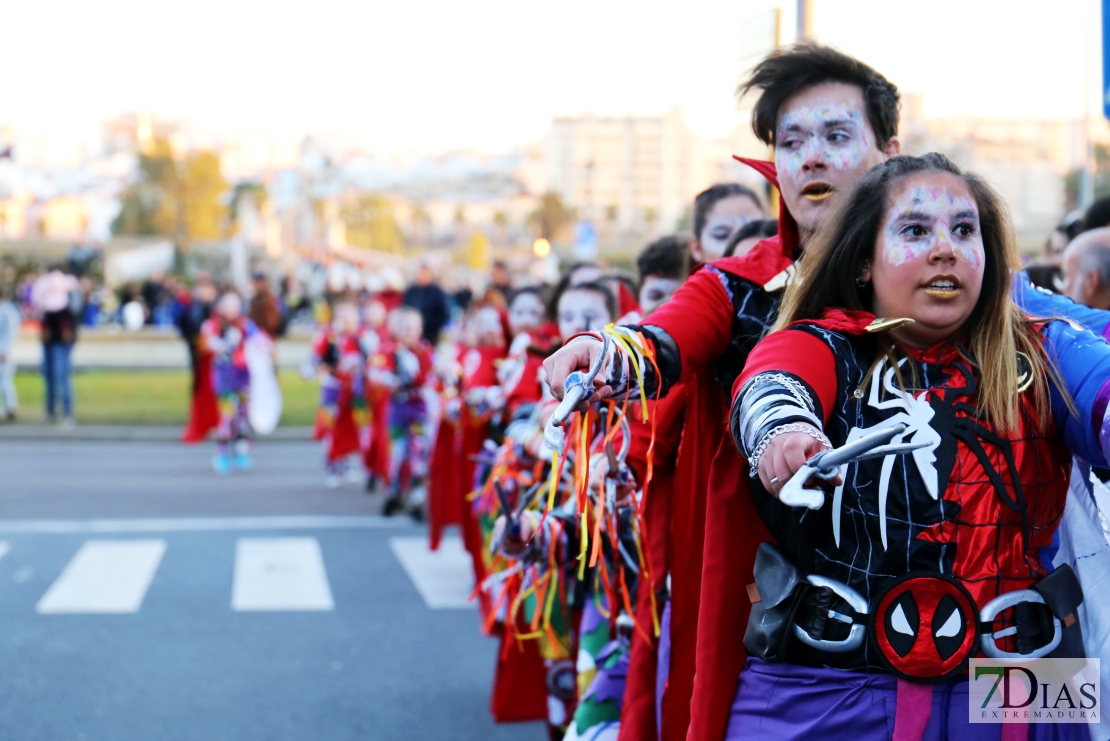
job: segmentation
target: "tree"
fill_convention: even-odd
[[[359,247],[401,254],[404,248],[404,240],[400,229],[394,218],[388,199],[375,194],[360,194],[356,199],[343,207],[340,212],[340,217],[346,227],[346,240],[348,244]]]
[[[113,233],[127,235],[161,235],[173,238],[177,237],[178,217],[177,195],[179,188],[177,168],[170,143],[164,139],[155,139],[139,157],[139,179],[124,191],[121,198],[121,211],[112,224]]]
[[[218,155],[210,152],[199,152],[188,157],[185,163],[179,198],[184,242],[188,244],[196,240],[217,239],[226,234],[228,208],[221,200],[228,187],[220,171],[220,161]]]
[[[125,190],[121,198],[121,211],[111,226],[114,234],[145,236],[161,235],[173,240],[181,248],[198,239],[216,239],[227,234],[227,208],[222,199],[229,186],[221,174],[219,156],[211,152],[200,152],[189,155],[182,164],[175,161],[170,143],[163,139],[154,139],[139,158],[139,179]]]
[[[561,236],[570,225],[574,217],[574,212],[566,207],[558,194],[553,192],[544,193],[539,208],[531,214],[530,221],[544,239],[553,240]]]

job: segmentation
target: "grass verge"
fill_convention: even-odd
[[[191,378],[188,370],[97,370],[79,371],[74,374],[74,412],[78,423],[90,424],[151,425],[185,425],[190,401]],[[284,426],[304,426],[312,424],[317,404],[318,391],[316,382],[303,379],[295,370],[278,370],[278,378],[283,396],[283,412],[280,424]],[[20,419],[26,421],[38,421],[44,416],[44,384],[40,373],[18,372],[15,379],[20,405]]]

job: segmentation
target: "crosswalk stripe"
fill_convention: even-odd
[[[329,516],[308,515],[304,516],[244,516],[101,519],[74,520],[56,519],[0,519],[0,533],[15,534],[86,534],[189,532],[242,530],[349,529],[409,529],[413,524],[406,518],[387,518],[376,516]]]
[[[160,540],[94,540],[85,542],[37,604],[35,609],[42,614],[99,613],[134,613],[138,611],[166,549],[166,541]]]
[[[242,538],[237,541],[231,604],[235,611],[324,611],[333,609],[334,605],[318,541],[311,537],[288,537],[284,538]]]
[[[428,549],[426,537],[396,537],[390,539],[390,546],[429,609],[460,609],[475,608],[474,602],[468,600],[473,588],[472,563],[459,538],[455,537],[442,538],[439,551],[433,552]]]

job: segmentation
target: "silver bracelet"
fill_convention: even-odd
[[[788,423],[774,428],[764,435],[757,444],[749,461],[749,476],[755,479],[758,475],[758,465],[760,458],[774,438],[783,434],[801,432],[809,435],[818,441],[827,449],[832,449],[832,444],[824,434],[809,424],[797,423]]]

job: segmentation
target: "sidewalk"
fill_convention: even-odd
[[[178,442],[183,428],[176,426],[111,425],[79,425],[72,429],[67,430],[55,425],[28,423],[0,424],[0,440],[76,440],[85,441],[94,440],[107,441]],[[255,437],[254,442],[278,441],[311,441],[312,427],[279,427],[271,435]]]

